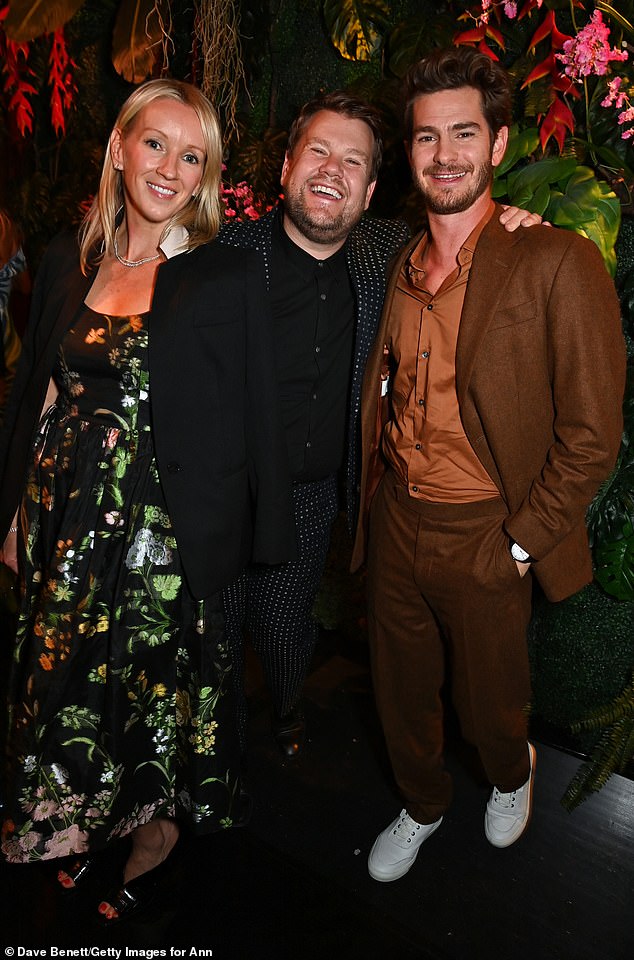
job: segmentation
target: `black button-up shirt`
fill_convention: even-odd
[[[354,296],[347,269],[345,246],[327,260],[317,260],[294,244],[284,231],[280,216],[273,231],[270,278],[277,366],[283,417],[287,438],[291,472],[294,480],[311,481],[322,479],[336,472],[341,465],[345,444],[346,418],[354,332]]]

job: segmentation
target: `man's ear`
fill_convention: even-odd
[[[280,182],[282,186],[284,186],[290,164],[290,160],[288,152],[286,152],[285,155],[281,173],[280,178]]]
[[[497,133],[493,143],[491,161],[493,166],[496,167],[501,163],[507,148],[509,130],[507,126],[503,126]]]
[[[364,210],[367,210],[368,208],[377,183],[376,179],[369,183],[367,188],[365,201]]]

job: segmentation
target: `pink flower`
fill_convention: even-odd
[[[37,804],[33,812],[33,821],[39,821],[48,819],[56,814],[59,809],[58,803],[54,800],[46,800],[46,799]]]
[[[595,10],[587,24],[579,31],[577,35],[563,44],[564,52],[555,56],[565,64],[565,74],[578,81],[589,75],[605,75],[610,61],[623,61],[628,59],[628,51],[620,51],[609,46],[609,29],[603,20],[600,10]]]
[[[2,843],[2,851],[8,862],[18,863],[30,861],[29,852],[36,847],[41,837],[37,832],[29,831],[22,837],[14,837]]]
[[[516,0],[510,0],[504,3],[504,12],[506,16],[510,19],[514,19],[517,14],[517,4]]]
[[[629,97],[625,91],[621,89],[622,78],[617,76],[607,84],[608,92],[606,97],[601,102],[601,106],[608,108],[614,106],[616,110],[622,110],[618,116],[617,123],[621,126],[627,123],[634,121],[634,108]],[[631,139],[634,135],[634,128],[629,128],[621,132],[621,139]]]
[[[41,859],[52,859],[57,857],[86,852],[88,848],[88,835],[86,831],[80,829],[79,824],[73,824],[63,830],[54,833],[50,839],[46,842],[46,849]]]
[[[605,99],[601,102],[601,106],[608,107],[614,104],[616,109],[620,109],[627,98],[625,93],[620,88],[622,81],[622,77],[618,76],[608,82],[608,94]]]

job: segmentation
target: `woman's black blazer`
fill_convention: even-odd
[[[296,552],[285,441],[280,418],[263,265],[258,253],[211,243],[176,256],[159,267],[149,322],[149,355],[151,418],[158,470],[190,590],[196,598],[204,598],[234,580],[247,561],[277,563],[292,559]],[[77,240],[66,233],[53,240],[38,272],[22,356],[7,409],[0,444],[0,544],[4,539],[23,491],[33,440],[60,342],[77,314],[94,278],[94,272],[86,279],[79,270]]]

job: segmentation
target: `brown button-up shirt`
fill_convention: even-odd
[[[463,430],[455,385],[455,354],[462,310],[473,255],[479,235],[494,211],[492,206],[466,240],[458,255],[456,268],[433,295],[425,289],[424,252],[428,240],[425,236],[403,266],[396,289],[388,329],[387,347],[391,374],[391,418],[384,427],[383,450],[388,462],[408,489],[412,497],[435,502],[469,502],[499,497],[499,491],[475,454]]]

